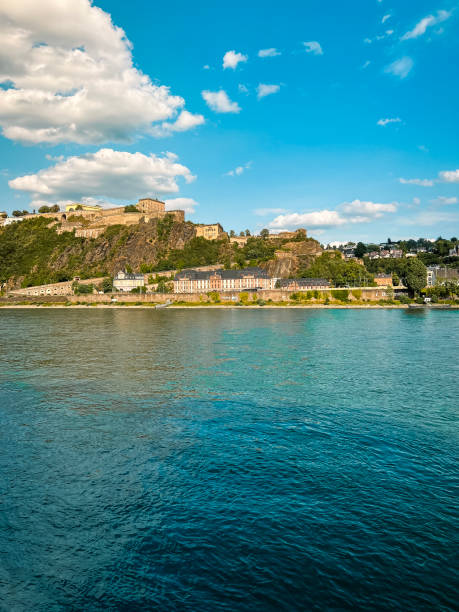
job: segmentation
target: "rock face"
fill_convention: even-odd
[[[164,229],[156,219],[145,223],[141,221],[138,225],[127,227],[112,226],[110,233],[106,232],[90,243],[92,247],[84,249],[83,262],[90,268],[103,262],[108,274],[112,275],[129,265],[135,270],[139,269],[142,263],[156,263],[163,253],[169,249],[182,249],[189,240],[194,237],[194,226],[190,223],[179,223],[175,222],[169,227]],[[81,254],[81,246],[75,246],[67,249],[58,255],[52,263],[54,269],[66,269],[73,256]]]
[[[310,238],[300,242],[290,242],[283,245],[281,250],[276,251],[274,259],[267,262],[263,266],[272,277],[279,278],[286,278],[297,275],[299,270],[308,267],[313,262],[314,258],[320,255],[324,251],[316,240]]]

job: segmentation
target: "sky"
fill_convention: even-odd
[[[459,2],[451,0],[356,0],[348,4],[338,0],[233,1],[223,4],[208,0],[161,2],[112,0],[0,0],[0,210],[37,209],[40,205],[78,201],[106,205],[135,203],[139,197],[154,196],[164,200],[168,209],[183,208],[192,222],[221,222],[226,230],[276,231],[304,227],[321,242],[348,241],[380,242],[387,239],[452,237],[459,235]]]

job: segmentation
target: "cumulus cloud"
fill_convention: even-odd
[[[255,215],[260,216],[264,216],[272,214],[280,214],[285,213],[288,211],[286,209],[280,208],[258,208],[253,211]]]
[[[459,169],[455,169],[457,170],[449,171],[443,171],[439,173],[439,175],[440,179],[446,182],[457,183],[459,183]]]
[[[169,152],[160,157],[150,154],[122,152],[109,149],[101,149],[97,152],[70,157],[36,173],[19,177],[9,181],[10,189],[31,193],[33,201],[42,200],[53,203],[65,200],[79,201],[84,197],[108,199],[128,199],[163,194],[179,192],[178,179],[182,178],[189,184],[195,178],[187,167],[177,163],[177,156]]]
[[[170,135],[175,132],[181,132],[189,130],[197,126],[201,125],[206,122],[202,114],[193,114],[185,110],[182,110],[177,119],[173,122],[164,122],[159,126],[154,126],[151,130],[152,134],[159,137]]]
[[[275,48],[268,48],[266,49],[260,49],[258,52],[258,57],[263,58],[269,57],[273,57],[281,55],[281,52],[279,51]]]
[[[237,166],[236,168],[231,170],[226,173],[225,172],[225,176],[238,176],[242,174],[245,170],[249,169],[252,165],[252,161],[250,161],[243,165]]]
[[[239,113],[241,110],[237,102],[231,101],[227,94],[224,90],[220,90],[216,92],[214,92],[207,90],[202,91],[202,96],[211,110],[218,113]]]
[[[166,211],[175,210],[179,209],[180,210],[184,210],[185,212],[190,214],[195,212],[195,207],[199,205],[194,199],[190,198],[182,197],[177,198],[169,199],[165,199],[165,205]]]
[[[258,99],[277,93],[280,89],[280,85],[272,84],[262,84],[260,83],[257,87],[257,95]]]
[[[419,21],[413,29],[405,33],[401,38],[401,40],[405,40],[417,38],[425,33],[428,28],[438,24],[448,19],[452,15],[452,11],[440,10],[434,15],[429,15]]]
[[[392,123],[400,123],[401,121],[401,119],[397,117],[398,118],[388,118],[380,119],[377,121],[377,125],[381,126],[385,126]]]
[[[268,227],[274,229],[282,230],[283,229],[291,229],[301,227],[325,229],[345,224],[346,220],[337,211],[327,210],[321,210],[321,211],[302,213],[281,214],[269,223]]]
[[[419,186],[427,187],[431,187],[434,185],[434,181],[430,179],[420,179],[416,178],[412,179],[399,178],[399,182],[402,184],[411,184]]]
[[[342,212],[350,217],[350,222],[363,222],[374,218],[378,218],[382,216],[386,213],[394,213],[397,209],[397,205],[394,203],[376,203],[368,201],[355,200],[349,203],[345,203],[341,205]]]
[[[241,53],[237,53],[234,49],[226,52],[223,58],[223,67],[224,69],[228,68],[235,69],[239,63],[247,62],[248,56]]]
[[[413,204],[416,205],[420,205],[421,201],[420,198],[416,197],[414,197],[413,200]]]
[[[458,202],[458,198],[454,196],[452,197],[439,196],[435,199],[431,200],[432,203],[442,205],[448,205],[457,204]]]
[[[409,74],[413,67],[414,63],[411,57],[405,56],[396,60],[387,66],[384,71],[388,73],[403,79]]]
[[[381,21],[382,25],[383,24],[391,17],[391,14],[387,14],[385,15],[384,15]]]
[[[0,124],[7,138],[26,143],[53,143],[75,142],[79,144],[130,141],[136,136],[149,130],[155,122],[174,119],[184,104],[183,98],[171,95],[168,87],[158,85],[133,65],[132,47],[123,30],[112,23],[110,15],[92,4],[91,0],[76,0],[61,2],[54,0],[22,0],[18,2],[0,2],[0,84]]]
[[[315,41],[310,41],[308,42],[303,42],[303,44],[307,53],[312,53],[315,55],[323,55],[323,51],[321,46],[319,42]]]
[[[305,227],[313,229],[324,229],[341,226],[347,224],[365,223],[381,217],[387,213],[394,213],[397,209],[396,203],[389,203],[385,204],[366,201],[355,200],[348,203],[343,203],[334,210],[324,210],[301,213],[294,213],[282,214],[273,219],[268,226],[271,229],[292,229],[300,227]]]

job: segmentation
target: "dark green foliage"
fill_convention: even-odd
[[[173,215],[167,214],[162,218],[157,221],[157,236],[159,240],[163,241],[167,241],[170,235],[170,233],[175,221]]]
[[[361,242],[358,242],[354,251],[354,253],[356,257],[361,258],[364,256],[367,251],[365,244]]]
[[[92,294],[94,289],[93,285],[91,284],[81,284],[77,282],[74,282],[72,286],[75,295]]]
[[[353,261],[344,261],[339,254],[331,253],[324,253],[316,258],[310,267],[304,270],[300,270],[297,276],[307,278],[323,278],[328,280],[336,286],[344,286],[348,285],[353,286],[361,285],[362,286],[372,284],[374,281],[372,274],[368,273],[365,267]]]
[[[427,270],[425,265],[417,258],[408,259],[404,278],[405,284],[413,295],[417,294],[425,287],[427,278]]]
[[[56,205],[49,206],[45,205],[40,207],[38,210],[39,213],[53,213],[61,211],[59,205],[56,204]]]
[[[131,204],[124,207],[124,212],[129,213],[134,213],[139,212],[139,211],[136,206],[136,205]]]
[[[253,260],[257,263],[271,259],[274,255],[276,247],[265,239],[256,237],[249,237],[245,246],[240,250],[244,255],[245,259],[249,260]]]
[[[348,301],[349,299],[349,290],[347,289],[341,289],[339,290],[333,290],[331,293],[334,298],[341,301]]]
[[[209,241],[202,237],[195,237],[185,244],[184,249],[173,249],[161,259],[155,269],[157,271],[172,269],[181,269],[214,264],[220,261],[224,249],[228,244],[226,240],[217,240]]]

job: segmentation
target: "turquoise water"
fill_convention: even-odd
[[[457,603],[457,508],[459,312],[438,311],[286,310],[102,310],[0,310],[0,610],[348,610],[454,610]]]

